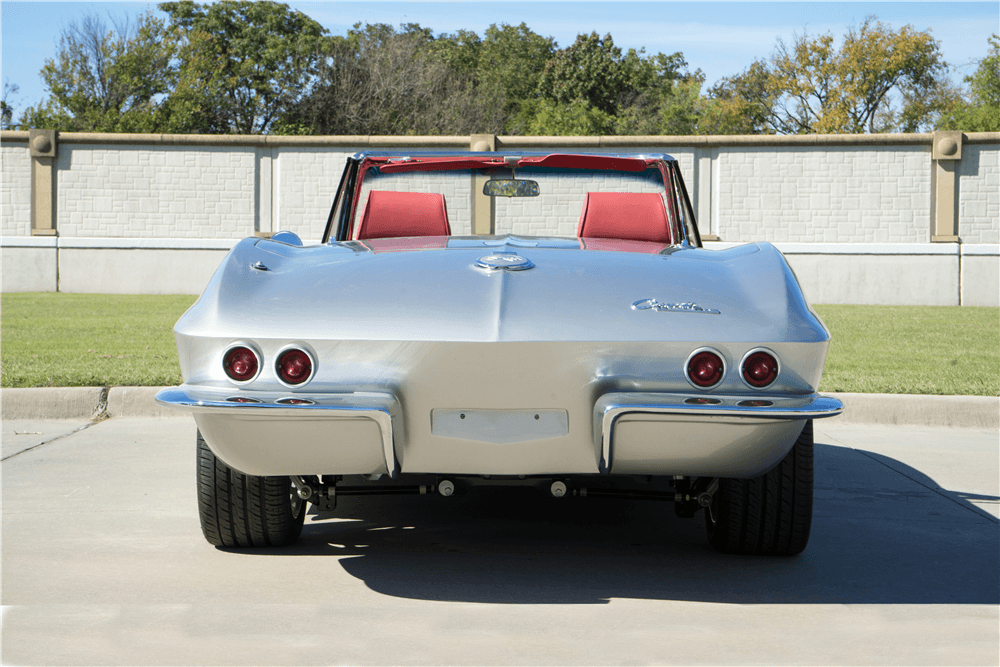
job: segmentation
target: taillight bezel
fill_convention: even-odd
[[[773,350],[762,347],[758,347],[750,350],[743,356],[739,365],[738,372],[740,379],[744,385],[753,390],[758,391],[766,390],[774,386],[777,382],[781,375],[782,367],[780,358]],[[745,366],[750,357],[758,353],[764,353],[774,359],[777,368],[773,379],[765,385],[755,385],[748,381],[744,374]]]
[[[696,349],[688,356],[683,365],[684,376],[691,385],[700,391],[710,391],[720,386],[725,380],[728,370],[728,366],[725,355],[715,348],[705,346]],[[722,363],[722,369],[718,379],[714,384],[704,386],[700,385],[691,378],[690,372],[690,365],[695,357],[704,352],[710,353],[716,356]]]
[[[299,344],[290,344],[281,348],[277,353],[274,360],[273,368],[277,381],[283,386],[290,389],[298,389],[308,384],[315,377],[317,370],[317,364],[315,355],[303,345]],[[281,360],[284,355],[292,351],[301,352],[308,358],[310,365],[310,373],[303,381],[296,383],[289,383],[283,379],[281,371]]]
[[[263,356],[257,346],[245,341],[235,341],[225,348],[222,354],[221,361],[222,370],[227,380],[238,386],[245,386],[255,381],[260,375],[263,369]],[[252,353],[256,362],[256,371],[253,376],[244,380],[240,380],[231,376],[227,370],[227,366],[229,355],[237,349],[245,349]]]

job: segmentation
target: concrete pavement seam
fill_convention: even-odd
[[[102,419],[96,419],[68,433],[65,433],[55,437],[9,455],[0,459],[0,462],[5,462],[20,455],[37,449],[80,432],[105,420],[107,416]]]
[[[987,519],[993,523],[1000,523],[999,519],[987,513],[971,503],[964,503],[954,498],[940,486],[932,487],[889,465],[870,454],[872,453],[852,447],[851,449],[865,456],[875,462],[883,466],[946,499],[979,516]]]

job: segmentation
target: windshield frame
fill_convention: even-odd
[[[462,170],[482,174],[500,168],[512,168],[516,177],[518,166],[531,167],[549,167],[557,169],[633,173],[653,168],[658,169],[670,222],[673,245],[701,245],[691,206],[680,177],[679,166],[674,158],[664,154],[597,154],[508,152],[468,153],[413,152],[409,153],[366,153],[357,154],[349,158],[324,231],[322,243],[350,241],[357,230],[359,210],[365,178],[371,167],[378,167],[383,174],[410,172],[455,171]]]

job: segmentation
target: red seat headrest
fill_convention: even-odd
[[[622,239],[670,244],[671,240],[671,231],[662,196],[657,193],[618,193],[588,192],[585,197],[577,233],[577,237]]]
[[[377,191],[372,190],[369,194],[363,213],[357,239],[426,236],[450,236],[451,232],[449,225],[444,195],[436,193],[428,193]]]

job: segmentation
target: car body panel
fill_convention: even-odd
[[[184,386],[158,394],[160,402],[193,412],[209,447],[232,468],[259,475],[389,474],[416,473],[467,475],[664,475],[750,477],[761,474],[786,455],[808,419],[836,415],[843,406],[816,394],[830,335],[806,301],[787,262],[770,243],[748,244],[721,251],[702,250],[684,191],[669,193],[674,217],[695,231],[670,244],[612,239],[488,235],[347,240],[352,223],[337,223],[341,240],[314,245],[249,238],[235,245],[201,296],[175,327]],[[719,385],[702,390],[688,380],[684,367],[694,351],[707,347],[721,355],[727,369]],[[741,379],[738,365],[755,349],[765,349],[781,361],[778,379],[766,389],[755,389]],[[292,388],[279,381],[274,365],[278,352],[293,345],[316,361],[310,381]],[[223,373],[223,352],[237,344],[252,348],[263,363],[252,383],[234,383]],[[348,165],[329,228],[361,191],[363,178],[349,172],[369,159],[361,155]],[[651,163],[673,184],[676,163],[647,155],[623,161],[629,169]],[[459,156],[464,160],[503,160],[503,156]],[[288,405],[276,401],[295,396],[310,404]],[[596,158],[585,164],[608,166],[612,161]],[[572,161],[572,156],[558,156],[551,164]]]

